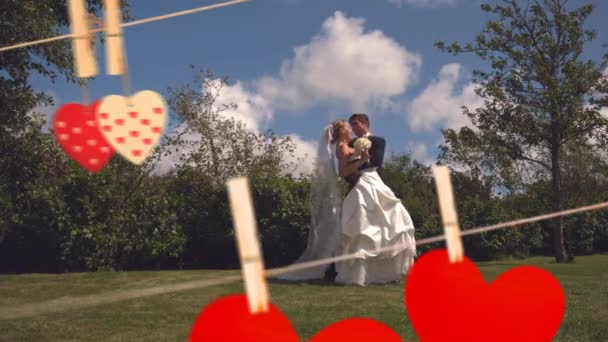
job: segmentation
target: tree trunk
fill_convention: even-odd
[[[559,144],[553,144],[551,154],[552,154],[551,158],[552,188],[553,196],[552,200],[553,208],[555,212],[562,210],[561,176],[560,157],[560,149]],[[551,225],[552,229],[552,238],[553,250],[556,262],[561,263],[569,261],[564,242],[564,237],[562,223],[562,217],[553,218]]]
[[[212,172],[214,173],[214,177],[216,177],[216,179],[220,179],[219,164],[218,158],[217,151],[214,141],[211,127],[211,123],[210,122],[207,133],[209,144],[211,152]]]

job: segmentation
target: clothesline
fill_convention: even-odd
[[[461,231],[460,236],[466,236],[473,235],[495,230],[514,227],[549,219],[589,211],[596,210],[608,207],[608,202],[603,202],[590,205],[532,217],[520,219],[472,229]],[[348,260],[359,258],[359,253],[354,253],[346,255],[295,264],[279,268],[269,269],[265,272],[267,276],[274,276],[295,271]],[[440,235],[434,237],[422,239],[415,242],[417,246],[439,242],[445,240],[445,235]],[[401,244],[381,248],[370,251],[372,253],[381,253],[394,251],[403,248]]]
[[[251,0],[234,0],[226,2],[212,5],[204,6],[188,10],[180,11],[167,14],[124,23],[119,26],[123,27],[127,27],[163,20],[199,12],[232,5],[249,1]],[[65,39],[74,38],[75,34],[68,34],[64,35],[58,36],[28,42],[20,43],[5,47],[0,48],[0,52],[41,44],[42,44]],[[89,34],[105,31],[105,27],[89,30]]]
[[[79,308],[95,305],[105,304],[138,298],[163,294],[229,284],[242,281],[242,275],[231,275],[210,279],[186,282],[143,289],[125,290],[76,297],[60,298],[38,303],[24,305],[16,307],[0,307],[0,320],[16,319]],[[608,201],[576,208],[563,210],[562,211],[485,226],[462,231],[460,236],[467,236],[495,230],[514,227],[545,220],[590,211],[608,208]],[[300,270],[358,258],[358,253],[350,254],[280,267],[265,270],[265,275],[269,277]],[[442,241],[446,238],[443,234],[433,237],[417,240],[416,246],[424,245]],[[403,247],[399,244],[369,251],[373,253],[381,253],[396,250]]]

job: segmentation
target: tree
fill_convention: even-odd
[[[0,53],[0,69],[4,72],[0,77],[0,128],[3,132],[0,136],[5,137],[8,132],[16,133],[27,128],[33,118],[28,114],[35,106],[43,104],[52,104],[52,98],[45,94],[34,90],[29,83],[30,77],[34,72],[54,82],[60,74],[69,82],[73,82],[77,80],[73,71],[72,42],[68,39],[58,41],[5,51]],[[0,11],[3,15],[0,25],[0,46],[5,46],[60,35],[62,28],[69,26],[68,8],[65,0],[5,0],[0,3]],[[86,0],[86,6],[89,13],[94,16],[100,16],[103,0]],[[122,5],[125,20],[131,18],[127,1],[123,0]]]
[[[56,166],[63,165],[63,155],[50,136],[41,133],[42,124],[35,110],[36,106],[53,105],[53,98],[35,89],[29,84],[34,73],[55,82],[60,75],[73,84],[76,80],[73,70],[71,40],[61,40],[55,42],[0,52],[0,209],[0,243],[13,230],[35,232],[37,223],[46,224],[44,215],[41,211],[38,218],[31,214],[36,212],[47,199],[53,201],[54,182],[49,178],[66,171]],[[0,12],[2,16],[0,23],[0,46],[4,47],[18,43],[60,35],[69,24],[68,11],[65,0],[2,0],[0,4]],[[88,12],[100,16],[103,0],[85,0]],[[123,0],[124,18],[130,18],[127,3]],[[18,247],[13,244],[12,246],[0,245],[0,249]],[[41,234],[37,233],[33,236],[40,238]]]
[[[291,137],[279,137],[271,131],[259,133],[246,126],[244,122],[232,118],[226,113],[239,109],[235,103],[224,103],[219,100],[222,90],[228,83],[228,78],[215,78],[212,72],[197,71],[192,67],[194,76],[193,83],[176,88],[168,88],[167,101],[176,125],[175,134],[167,136],[161,152],[166,156],[173,154],[178,156],[177,165],[179,170],[193,167],[207,174],[223,187],[227,179],[234,176],[256,173],[268,174],[296,167],[297,162],[289,161],[296,149]]]
[[[438,40],[436,47],[455,55],[471,51],[490,64],[491,71],[474,70],[476,93],[484,99],[484,106],[472,111],[465,107],[464,112],[471,120],[473,128],[465,127],[458,132],[450,129],[443,131],[444,141],[440,158],[449,162],[461,163],[473,159],[482,161],[482,166],[488,173],[497,170],[506,185],[513,185],[515,180],[548,179],[551,185],[551,208],[555,211],[562,210],[562,163],[564,148],[568,145],[584,146],[589,149],[606,146],[608,120],[599,113],[600,106],[607,105],[608,81],[602,77],[601,63],[582,59],[584,45],[596,37],[596,33],[584,27],[585,20],[592,13],[593,5],[587,5],[568,11],[566,0],[546,0],[528,1],[502,0],[496,5],[481,4],[481,10],[498,17],[488,22],[474,42],[461,46],[458,42],[447,45]],[[565,262],[571,259],[565,247],[561,218],[556,218],[551,223],[553,253],[557,262]],[[525,169],[526,177],[521,176]]]
[[[49,43],[0,52],[0,204],[3,208],[0,213],[0,242],[13,222],[19,221],[20,208],[31,206],[26,202],[27,182],[43,169],[42,165],[47,163],[41,151],[48,151],[50,140],[40,135],[41,123],[34,110],[36,106],[53,105],[53,99],[48,95],[34,89],[30,83],[32,74],[36,73],[54,82],[60,74],[69,82],[75,82],[72,54],[71,41],[66,39]],[[17,43],[60,35],[62,29],[69,25],[68,8],[65,0],[5,0],[0,3],[0,12],[2,16],[0,23],[0,46],[5,47]],[[86,0],[87,9],[91,15],[100,15],[103,0]],[[130,18],[128,2],[123,1],[122,6],[125,19]]]
[[[293,257],[299,242],[305,244],[306,225],[309,220],[307,179],[294,179],[290,174],[295,146],[291,138],[277,136],[271,132],[258,132],[230,116],[230,112],[238,109],[236,104],[223,102],[220,95],[228,82],[227,77],[217,78],[209,71],[205,72],[193,68],[193,82],[174,88],[169,88],[166,96],[176,127],[164,140],[151,162],[165,158],[173,158],[174,166],[167,174],[170,185],[167,194],[175,194],[176,212],[188,241],[182,259],[185,267],[231,267],[239,264],[226,188],[226,179],[237,176],[247,176],[250,180],[260,235],[263,245],[266,263],[272,265]]]

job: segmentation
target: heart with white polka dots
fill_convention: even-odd
[[[98,108],[96,117],[101,133],[117,152],[133,164],[141,165],[151,153],[160,140],[167,123],[167,107],[163,98],[156,92],[145,90],[137,93],[129,98],[117,95],[110,95],[103,98]]]
[[[54,116],[52,124],[54,135],[59,144],[65,152],[83,167],[91,172],[96,173],[102,170],[113,155],[115,151],[99,131],[95,116],[96,110],[100,103],[99,101],[87,106],[76,103],[68,103],[59,108]]]

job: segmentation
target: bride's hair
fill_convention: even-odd
[[[339,139],[340,134],[339,134],[341,130],[348,128],[348,122],[344,120],[337,120],[331,123],[332,137],[331,141],[332,143],[337,142],[338,137]]]

